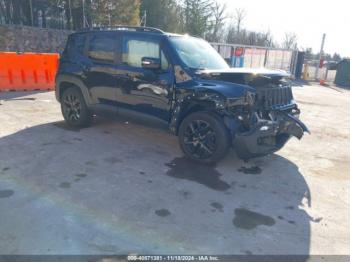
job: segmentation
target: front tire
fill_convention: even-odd
[[[180,146],[185,155],[191,159],[201,163],[210,164],[217,162],[226,156],[231,145],[231,141],[229,133],[221,118],[210,112],[201,111],[199,112],[193,113],[186,117],[182,122],[179,129],[179,140]]]
[[[92,115],[87,106],[83,96],[80,90],[76,87],[71,87],[63,92],[61,99],[61,109],[63,116],[65,120],[70,126],[75,127],[86,127],[90,125],[92,119]]]

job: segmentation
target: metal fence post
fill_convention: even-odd
[[[268,49],[265,49],[265,54],[264,63],[264,67],[266,67],[268,56]]]

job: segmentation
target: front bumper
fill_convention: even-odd
[[[247,132],[242,133],[236,132],[233,139],[233,146],[238,156],[243,159],[248,159],[273,153],[282,148],[293,135],[300,140],[305,132],[309,132],[308,128],[295,115],[284,113],[275,121],[259,119],[252,129]]]

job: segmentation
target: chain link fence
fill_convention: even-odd
[[[294,75],[296,74],[298,52],[297,50],[279,49],[275,48],[240,45],[231,44],[215,43],[210,43],[232,67],[238,67],[259,68],[263,67],[273,69],[284,70]]]

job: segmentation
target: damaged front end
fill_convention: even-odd
[[[245,123],[240,123],[239,119],[234,121],[237,126],[232,129],[234,131],[233,146],[240,158],[247,159],[272,153],[277,151],[283,147],[292,135],[300,139],[303,137],[304,132],[309,132],[306,126],[298,119],[299,115],[299,110],[295,109],[290,111],[272,111],[268,114],[272,117],[268,118],[270,119],[262,118],[256,111],[250,122],[249,126]]]
[[[239,84],[243,84],[254,88],[255,92],[248,88],[244,97],[236,98],[227,98],[224,116],[225,122],[231,132],[233,138],[232,143],[239,157],[243,159],[247,159],[269,154],[277,151],[283,147],[289,139],[293,136],[299,139],[303,137],[304,132],[309,132],[308,128],[299,119],[300,112],[294,100],[291,85],[284,79],[286,75],[274,72],[274,74],[257,74],[241,73],[237,74],[227,73],[220,74],[216,73],[211,76],[218,80],[222,80],[237,83],[235,80],[240,79],[245,82],[239,82]]]

